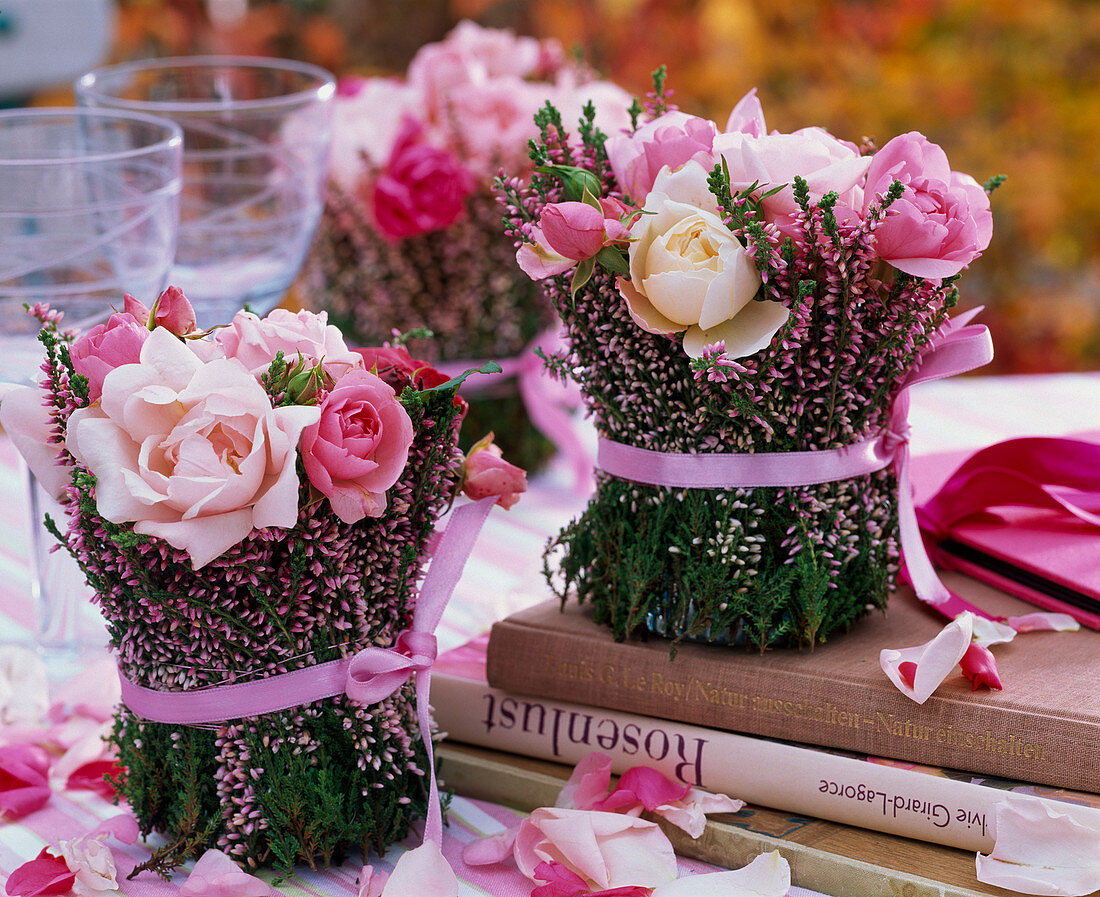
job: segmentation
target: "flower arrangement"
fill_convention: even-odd
[[[150,311],[136,300],[79,338],[60,332],[55,316],[44,316],[45,390],[25,388],[6,397],[0,410],[5,428],[24,435],[22,450],[36,471],[45,471],[67,505],[68,524],[52,529],[82,566],[106,619],[124,689],[110,738],[121,770],[115,783],[146,833],[155,829],[167,838],[149,865],[161,871],[212,847],[250,865],[328,864],[352,848],[381,847],[404,835],[412,818],[426,815],[434,792],[426,706],[406,671],[381,690],[353,695],[351,684],[294,700],[281,693],[267,709],[247,695],[249,686],[297,681],[363,654],[411,638],[415,663],[429,669],[430,627],[415,626],[425,593],[418,583],[435,523],[463,485],[464,463],[456,438],[465,403],[455,393],[465,376],[447,379],[396,344],[352,352],[324,314],[277,309],[263,319],[243,311],[221,330],[196,332],[192,306],[178,289],[169,287]],[[493,462],[472,461],[478,497],[510,504],[525,487],[523,472],[499,458],[488,441],[480,448]],[[172,699],[201,700],[214,688],[214,711],[182,713]],[[226,687],[247,699],[235,705]]]
[[[905,443],[903,385],[949,328],[947,312],[957,301],[956,279],[991,240],[990,184],[951,170],[944,151],[916,132],[859,147],[812,127],[789,134],[768,131],[754,90],[735,106],[724,129],[671,107],[660,70],[645,109],[635,103],[633,127],[608,138],[585,116],[577,147],[554,109],[539,112],[534,177],[498,183],[521,266],[544,285],[565,323],[570,348],[547,358],[553,371],[579,382],[602,439],[597,489],[584,514],[565,528],[547,551],[547,576],[563,598],[572,591],[621,637],[640,627],[670,636],[767,646],[787,643],[811,646],[852,624],[871,607],[883,607],[899,572],[897,459]],[[819,476],[825,462],[847,464],[860,452],[875,461],[854,474]],[[696,476],[701,466],[749,469],[754,472]]]
[[[614,130],[627,125],[625,92],[568,60],[560,45],[464,22],[460,23],[445,40],[423,46],[410,64],[405,78],[344,78],[337,89],[329,194],[315,245],[302,280],[310,302],[326,309],[348,337],[371,344],[423,325],[432,332],[417,348],[427,360],[446,370],[464,368],[470,359],[494,358],[504,363],[506,376],[495,380],[482,394],[468,393],[470,431],[499,433],[506,454],[529,470],[550,456],[554,434],[532,429],[516,377],[540,375],[537,363],[526,372],[515,370],[530,346],[558,326],[553,307],[515,264],[512,242],[500,231],[500,212],[493,195],[493,178],[502,167],[516,174],[528,170],[528,140],[537,136],[532,116],[547,98],[576,116],[585,102],[594,102],[603,127]]]

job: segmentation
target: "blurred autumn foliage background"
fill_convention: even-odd
[[[869,136],[880,144],[902,131],[919,130],[946,150],[953,166],[983,181],[995,173],[1009,176],[994,197],[994,244],[962,279],[963,306],[983,305],[997,345],[997,373],[1100,369],[1100,5],[1092,0],[817,0],[285,0],[121,0],[115,59],[202,52],[276,55],[312,60],[338,73],[401,73],[421,43],[439,39],[461,18],[559,40],[633,93],[644,94],[656,65],[666,63],[679,107],[724,123],[730,107],[749,87],[757,86],[770,128],[786,131],[816,124],[849,141]]]

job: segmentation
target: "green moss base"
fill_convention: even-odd
[[[547,578],[563,600],[573,594],[594,606],[596,620],[610,627],[618,640],[642,629],[673,638],[747,645],[761,650],[779,646],[812,647],[851,625],[872,608],[882,608],[895,585],[899,557],[895,503],[896,479],[888,470],[860,478],[795,489],[765,488],[721,491],[651,487],[603,476],[585,512],[565,528],[547,549]]]

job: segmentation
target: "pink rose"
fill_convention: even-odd
[[[405,467],[413,435],[411,420],[390,386],[376,375],[364,370],[355,370],[343,377],[325,399],[321,407],[319,420],[304,430],[301,442],[304,467],[311,483],[328,498],[335,513],[346,523],[354,523],[366,516],[378,517],[387,509],[386,491],[397,482]]]
[[[387,166],[374,181],[370,196],[376,227],[386,238],[395,241],[449,227],[462,215],[465,209],[465,200],[475,187],[470,175],[450,152],[431,145],[423,140],[423,127],[410,117],[405,122],[392,150]]]
[[[363,347],[353,350],[363,358],[366,369],[375,373],[380,377],[398,393],[407,386],[413,386],[419,390],[431,389],[451,379],[445,374],[437,370],[427,362],[413,358],[404,346],[384,346],[382,347]]]
[[[513,856],[520,871],[529,878],[534,878],[536,868],[543,862],[558,863],[584,879],[588,889],[595,890],[631,886],[654,887],[677,878],[676,858],[671,844],[655,823],[622,814],[559,808],[540,808],[533,811],[521,824],[514,843]]]
[[[621,134],[610,137],[606,142],[607,156],[617,181],[623,193],[638,202],[644,201],[662,167],[666,166],[675,169],[690,160],[698,161],[707,169],[713,167],[715,159],[711,149],[717,132],[715,123],[674,110],[643,125],[632,135]]]
[[[186,344],[162,328],[155,329],[142,347],[140,363],[117,367],[105,377],[100,405],[77,410],[69,419],[66,445],[73,456],[97,477],[97,512],[113,523],[134,523],[134,531],[159,538],[190,554],[193,567],[198,570],[261,527],[294,527],[298,514],[297,444],[303,428],[319,419],[316,407],[287,406],[276,409],[253,375],[234,359],[217,359],[204,364]]]
[[[142,321],[125,312],[111,315],[106,323],[97,325],[79,337],[71,346],[70,353],[74,371],[87,378],[89,399],[94,402],[100,398],[104,378],[112,370],[120,365],[138,362],[141,348],[149,334],[149,330]]]
[[[531,164],[528,154],[528,141],[538,135],[538,129],[534,122],[534,114],[554,92],[551,85],[529,82],[513,76],[502,76],[483,81],[454,85],[447,94],[446,107],[439,117],[445,122],[454,122],[461,131],[464,166],[479,180],[488,183],[500,168],[515,171],[527,170]],[[455,127],[448,124],[438,128],[437,133],[442,140],[451,140]]]
[[[361,357],[348,348],[338,328],[327,323],[327,312],[316,313],[304,310],[295,312],[278,307],[261,320],[253,313],[241,311],[236,314],[230,326],[219,330],[214,337],[227,358],[236,359],[257,377],[266,372],[278,351],[282,351],[287,364],[293,366],[301,356],[308,367],[319,363],[335,381],[349,371],[363,366]]]
[[[60,499],[70,482],[71,469],[58,463],[59,445],[52,441],[56,436],[56,429],[51,417],[50,409],[43,405],[44,395],[41,388],[14,386],[5,391],[0,385],[0,424],[26,462],[30,470],[46,492],[56,500]]]
[[[329,172],[333,180],[346,192],[353,192],[369,168],[380,168],[386,163],[407,116],[417,114],[424,104],[420,91],[396,78],[356,79],[353,88],[348,84],[342,93],[339,88],[347,79],[341,79],[333,106],[332,141],[329,154]]]
[[[595,256],[603,246],[607,237],[604,214],[601,210],[582,202],[549,203],[541,212],[539,222],[545,240],[554,251],[567,258],[577,261]]]
[[[490,433],[472,447],[466,459],[463,492],[471,499],[478,500],[492,496],[499,496],[496,504],[506,509],[512,507],[527,488],[526,474],[523,470],[504,460],[500,448],[492,443],[494,434]]]
[[[739,101],[731,111],[725,128],[725,132],[740,132],[753,137],[762,137],[767,133],[762,106],[756,94],[756,88],[752,88]]]
[[[196,315],[193,307],[179,287],[170,286],[161,293],[154,305],[152,314],[153,324],[158,327],[162,327],[178,336],[183,336],[194,332],[197,327]]]
[[[834,137],[820,128],[806,128],[790,134],[772,134],[757,136],[741,132],[729,132],[716,136],[713,151],[727,162],[733,193],[758,183],[762,193],[779,186],[784,188],[763,201],[764,215],[771,221],[795,215],[799,210],[791,186],[795,175],[807,180],[811,200],[819,200],[826,192],[835,191],[840,197],[838,205],[850,210],[862,208],[863,196],[861,185],[871,159],[860,156],[857,146]]]
[[[36,746],[21,744],[11,744],[0,748],[0,816],[8,820],[18,819],[43,807],[50,799],[51,791],[48,779],[49,759],[46,753]]]
[[[868,172],[864,211],[886,193],[893,181],[898,180],[906,187],[902,196],[892,204],[875,232],[879,256],[901,271],[918,277],[937,280],[956,275],[987,248],[991,240],[993,225],[989,199],[983,188],[969,175],[951,171],[945,152],[916,131],[893,138],[872,157]]]
[[[146,329],[151,329],[150,323],[151,315],[149,308],[133,296],[129,294],[124,294],[124,304],[123,313],[131,315]]]

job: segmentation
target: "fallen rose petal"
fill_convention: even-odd
[[[98,725],[73,744],[56,762],[51,774],[57,785],[65,781],[78,769],[91,763],[108,759],[110,749],[105,739],[111,733],[112,723],[106,722]]]
[[[960,665],[963,675],[972,682],[972,690],[976,690],[983,685],[999,690],[1003,689],[994,655],[982,644],[974,641],[960,660]]]
[[[584,757],[575,767],[567,783],[562,789],[555,804],[557,807],[587,810],[594,808],[596,803],[606,798],[609,790],[612,765],[612,758],[601,752],[593,752]]]
[[[1058,897],[1083,897],[1100,889],[1100,826],[1090,820],[1087,824],[1074,818],[1069,807],[1064,814],[1041,802],[1009,795],[995,807],[995,846],[989,855],[977,854],[976,861],[977,880],[1023,893]]]
[[[522,821],[516,838],[513,853],[518,869],[530,879],[540,862],[560,862],[585,879],[591,889],[610,888],[634,885],[652,887],[675,879],[677,870],[675,855],[671,844],[656,824],[623,814],[555,808],[538,808]]]
[[[790,889],[791,881],[789,864],[776,850],[757,857],[745,867],[735,870],[690,876],[655,888],[651,897],[785,897]]]
[[[595,804],[592,809],[613,811],[639,805],[647,811],[655,811],[657,807],[681,800],[688,794],[689,788],[686,784],[672,781],[655,769],[640,766],[628,769],[620,778],[615,789],[606,799]]]
[[[901,692],[919,704],[923,704],[954,669],[972,643],[973,615],[965,612],[950,623],[935,637],[923,645],[897,650],[884,648],[880,653],[880,664],[884,672]],[[916,669],[910,682],[899,668],[908,663],[916,664]]]
[[[180,888],[180,897],[271,897],[278,893],[263,881],[243,871],[231,858],[221,851],[211,849],[206,851],[200,858],[185,882]]]
[[[360,873],[357,897],[382,897],[389,876],[387,872],[381,870],[376,872],[372,865],[365,865]]]
[[[684,831],[693,838],[701,837],[705,828],[706,815],[713,813],[735,813],[744,806],[744,802],[722,794],[711,793],[695,788],[690,788],[688,792],[682,799],[656,807],[654,811],[657,815]]]
[[[90,790],[109,800],[113,800],[117,796],[114,788],[106,778],[109,774],[112,778],[118,778],[125,770],[113,760],[107,759],[100,759],[80,766],[66,779],[65,790]]]
[[[535,868],[535,879],[547,883],[532,889],[530,897],[650,897],[651,889],[639,886],[625,886],[606,890],[590,891],[582,878],[561,864],[543,862]]]
[[[412,850],[406,851],[399,859],[380,893],[380,897],[454,897],[459,897],[459,887],[457,878],[435,842],[429,840]]]
[[[465,863],[472,866],[489,865],[502,862],[512,854],[514,844],[519,828],[518,824],[499,833],[479,838],[466,844],[463,849],[462,858]]]
[[[67,893],[71,890],[76,877],[74,872],[70,870],[62,858],[50,854],[48,848],[44,847],[36,858],[18,867],[12,872],[4,886],[9,897],[38,897],[38,895],[58,895]]]
[[[1076,631],[1080,629],[1080,623],[1068,614],[1045,612],[1035,612],[1024,615],[1007,617],[1007,624],[1020,633],[1036,631]]]
[[[48,802],[52,793],[48,783],[49,763],[48,755],[38,747],[24,744],[11,744],[0,748],[0,815],[10,820],[20,818],[41,808]]]
[[[1010,625],[974,615],[972,620],[973,628],[972,635],[973,641],[986,647],[996,644],[1002,644],[1012,642],[1017,634],[1017,630]]]

